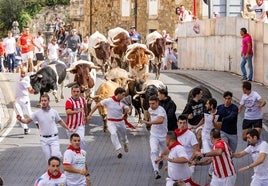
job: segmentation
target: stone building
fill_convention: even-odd
[[[92,34],[96,31],[98,31],[106,36],[109,29],[117,27],[121,27],[127,30],[133,25],[136,26],[137,30],[141,35],[143,40],[147,34],[155,30],[160,32],[164,29],[168,31],[172,37],[174,33],[177,22],[177,16],[175,13],[175,8],[182,4],[189,10],[193,13],[193,2],[195,1],[197,5],[198,15],[200,15],[200,8],[198,8],[203,1],[201,0],[111,0],[101,0],[103,1],[95,0],[70,0],[70,17],[75,28],[79,30],[82,35]]]

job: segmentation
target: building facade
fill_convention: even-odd
[[[103,34],[107,35],[109,29],[117,27],[121,27],[129,31],[130,26],[134,25],[144,40],[145,36],[149,33],[155,30],[160,32],[165,29],[169,32],[171,36],[175,35],[174,33],[176,26],[178,18],[175,12],[176,7],[183,4],[187,10],[193,11],[194,7],[193,2],[196,2],[197,10],[198,10],[197,15],[201,15],[200,10],[200,4],[204,1],[200,0],[111,0],[104,0],[100,1],[96,0],[70,0],[70,17],[75,28],[79,30],[82,35],[93,34],[96,30]]]

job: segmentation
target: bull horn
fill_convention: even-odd
[[[149,60],[154,60],[155,58],[155,57],[154,53],[150,50],[147,49],[146,52],[147,52],[151,55],[150,56]]]
[[[143,90],[141,91],[137,91],[136,94],[140,95],[141,94],[145,94],[145,91]]]
[[[128,61],[132,60],[128,58],[128,56],[133,50],[134,49],[129,49],[131,50],[128,50],[125,56],[126,60],[130,60]]]
[[[95,49],[99,47],[101,45],[99,44],[95,45],[93,48]]]
[[[41,74],[37,74],[38,79],[39,78],[42,78],[44,76]]]

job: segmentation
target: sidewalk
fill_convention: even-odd
[[[167,70],[165,71],[160,72],[163,73],[173,73],[181,75],[198,82],[205,85],[210,89],[214,89],[214,90],[219,92],[222,93],[226,91],[231,91],[233,94],[233,100],[237,103],[235,104],[239,104],[241,98],[243,93],[242,92],[242,85],[241,76],[227,72],[212,71],[198,70]],[[252,90],[254,90],[260,94],[262,98],[263,98],[268,102],[267,94],[268,92],[268,88],[265,86],[261,84],[256,82],[252,82]],[[263,109],[263,117],[264,121],[268,122],[268,106],[266,105]]]

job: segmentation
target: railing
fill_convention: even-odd
[[[232,17],[223,17],[225,18],[203,20],[199,20],[198,23],[200,26],[200,33],[196,34],[193,30],[193,22],[186,23],[178,25],[176,32],[178,39],[179,66],[183,69],[213,70],[220,71],[229,71],[237,74],[241,74],[240,66],[241,56],[241,43],[240,28],[244,27],[247,28],[248,32],[252,37],[253,41],[253,47],[254,55],[253,59],[254,67],[254,80],[261,83],[268,85],[268,32],[268,24],[258,22],[258,23],[247,19]]]

